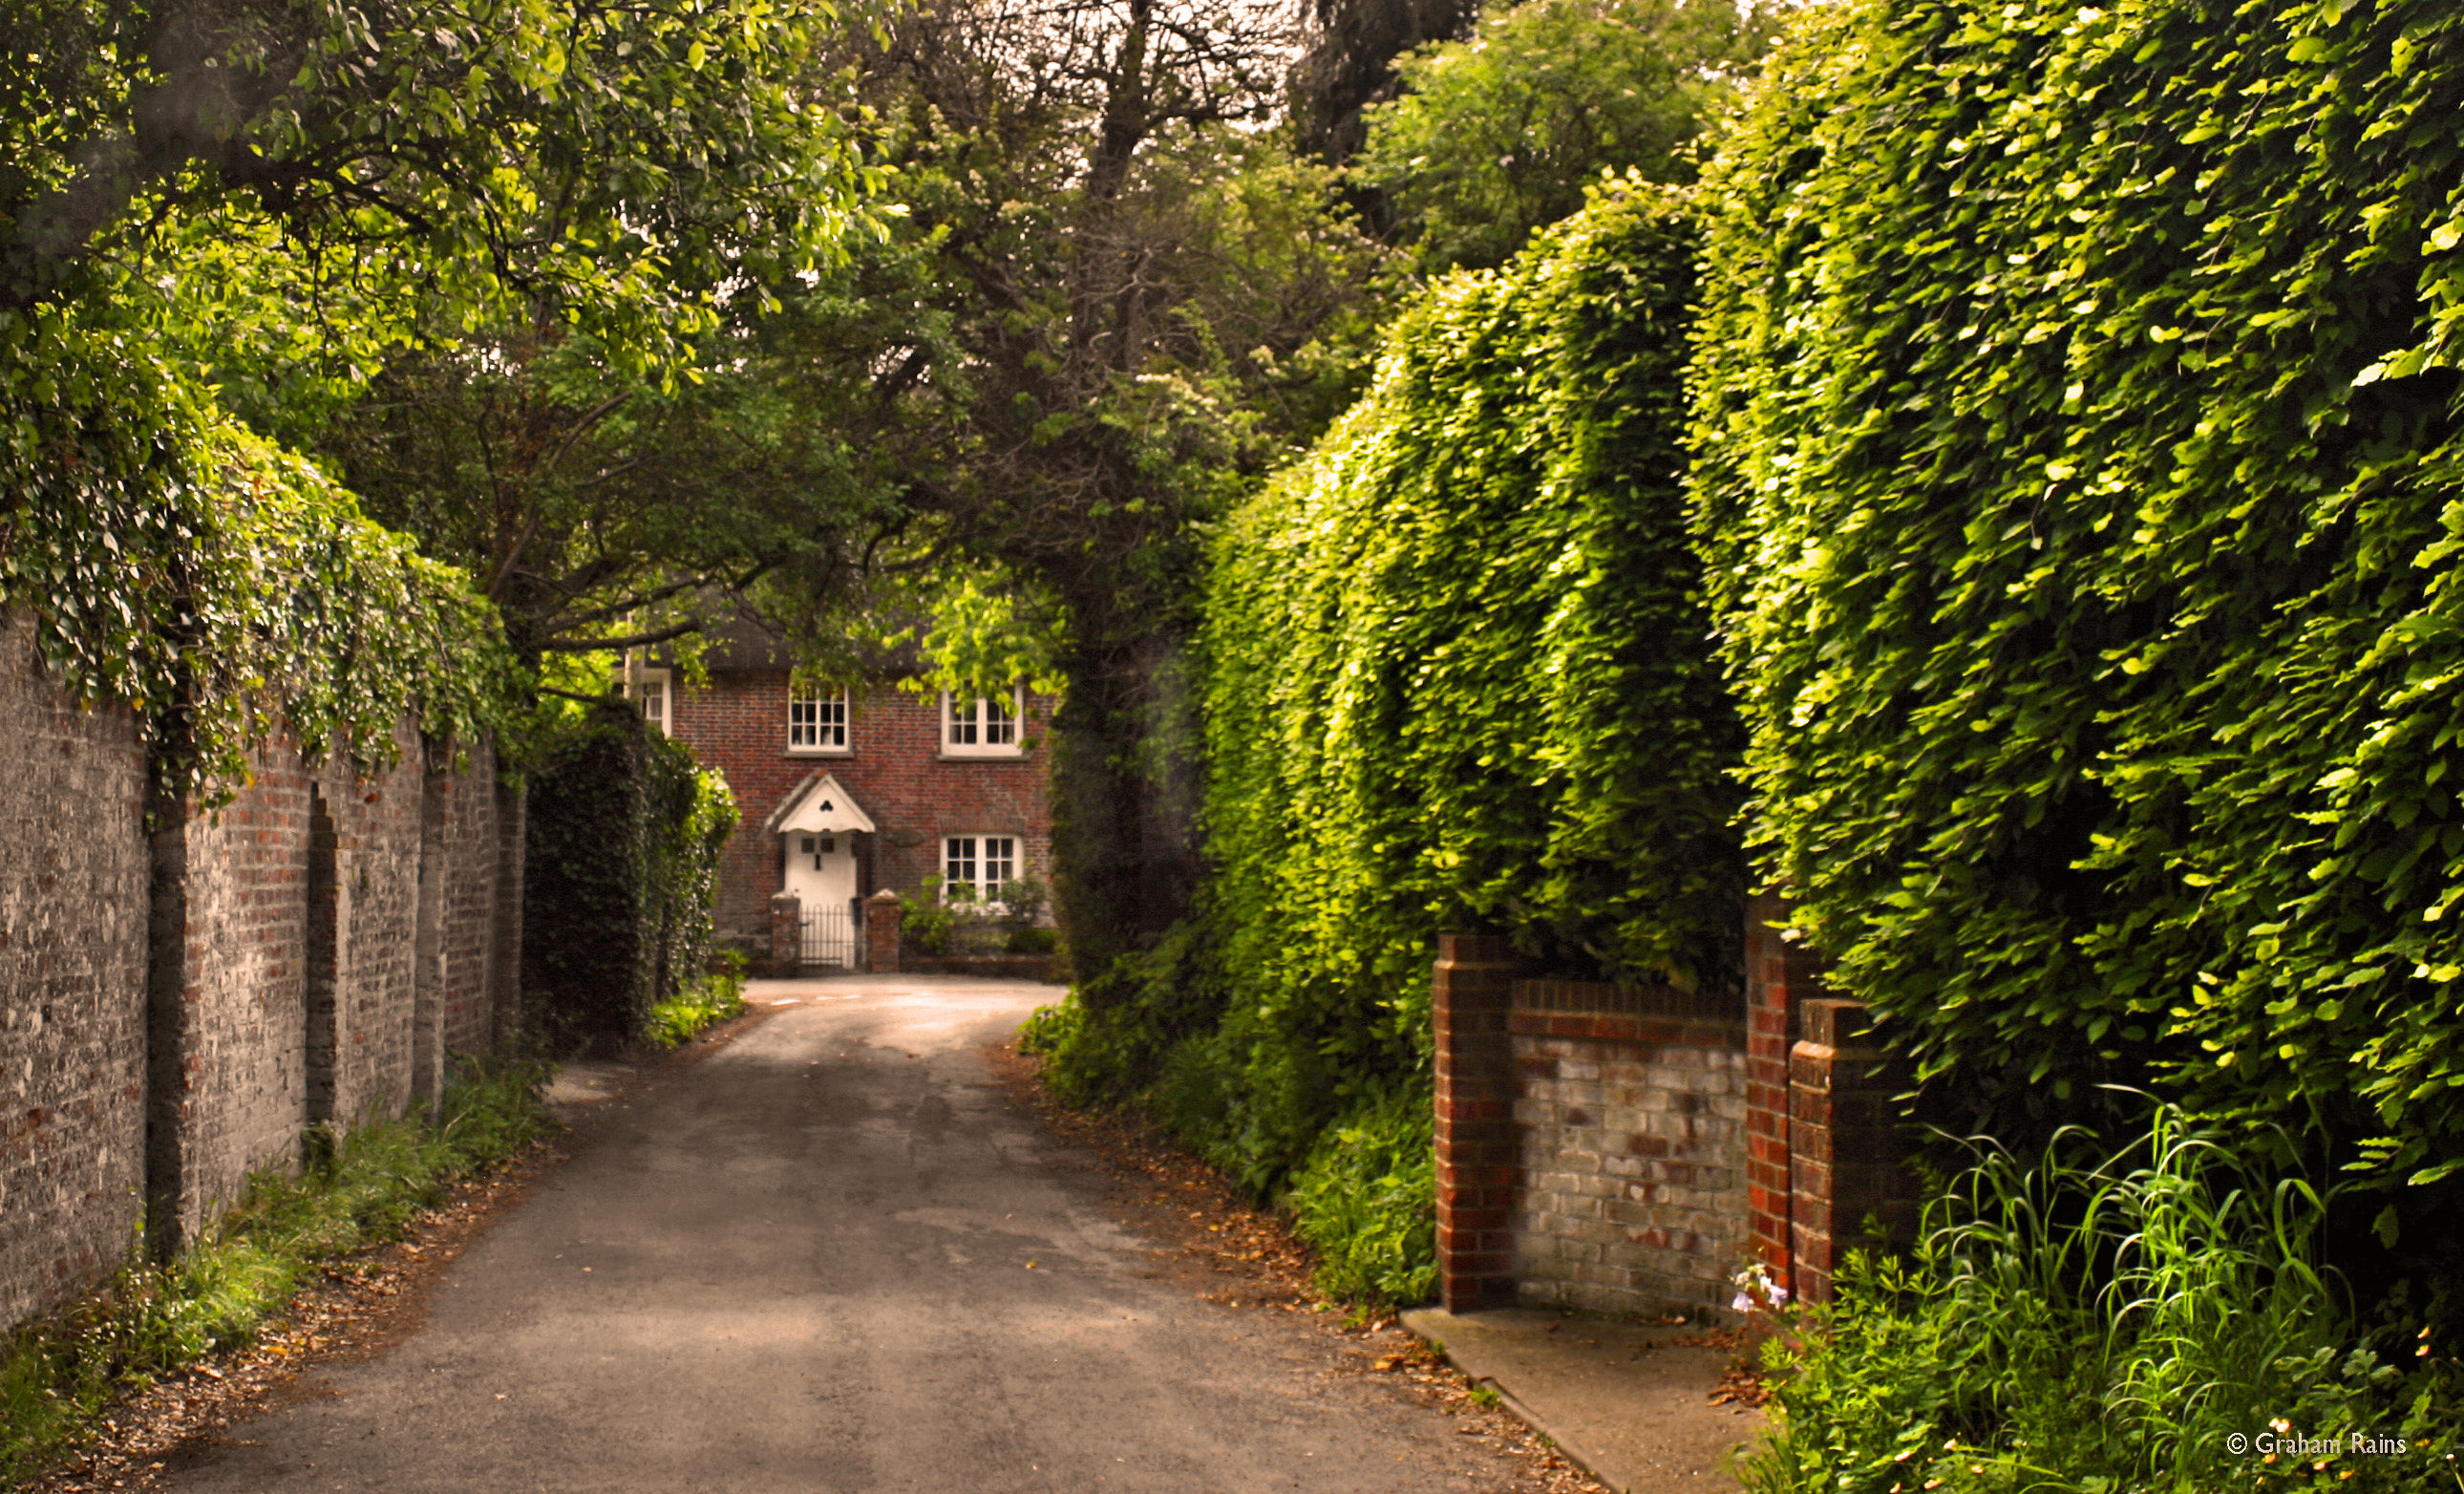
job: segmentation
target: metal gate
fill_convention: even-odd
[[[856,968],[856,919],[851,907],[808,907],[803,911],[801,934],[801,964],[806,967],[834,967],[850,971]]]

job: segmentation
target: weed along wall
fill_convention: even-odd
[[[338,755],[312,765],[279,734],[251,751],[248,777],[221,808],[161,815],[148,834],[146,753],[139,719],[125,709],[82,709],[41,668],[23,619],[0,619],[0,828],[11,847],[0,866],[0,1326],[40,1311],[116,1264],[149,1220],[158,1250],[177,1249],[237,1196],[253,1169],[295,1167],[309,1125],[392,1113],[437,1097],[449,1050],[481,1050],[513,1020],[521,866],[519,794],[499,787],[493,752],[429,749],[408,724],[398,728],[393,766],[362,774]]]

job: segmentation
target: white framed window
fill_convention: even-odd
[[[665,735],[673,735],[671,675],[669,670],[663,668],[636,669],[630,680],[620,685],[621,692],[635,703],[646,721]]]
[[[946,692],[941,695],[942,751],[945,756],[1012,757],[1021,755],[1020,719],[1023,713],[1023,692],[1013,690],[1009,694],[990,697],[955,698]]]
[[[849,751],[847,692],[844,688],[791,686],[788,692],[786,751],[791,754],[844,754]]]
[[[943,899],[997,905],[1001,887],[1020,879],[1019,837],[1003,835],[957,835],[944,837]]]

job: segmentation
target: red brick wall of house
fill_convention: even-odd
[[[715,671],[708,686],[679,685],[672,693],[672,729],[705,763],[724,773],[742,811],[742,823],[723,854],[715,924],[722,939],[759,955],[769,948],[769,898],[783,887],[778,838],[762,828],[771,813],[817,768],[833,773],[879,828],[858,851],[864,872],[859,896],[883,888],[913,894],[938,869],[941,838],[961,833],[1019,836],[1023,875],[1049,881],[1050,834],[1041,740],[1048,704],[1030,695],[1020,736],[1026,750],[1017,758],[946,758],[941,755],[939,698],[879,682],[857,693],[850,714],[848,753],[840,756],[786,753],[787,670]]]

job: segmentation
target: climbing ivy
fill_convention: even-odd
[[[336,749],[379,766],[396,750],[393,727],[409,713],[432,737],[471,741],[505,721],[520,684],[495,618],[459,571],[421,558],[407,540],[362,517],[355,501],[313,466],[242,428],[138,324],[46,308],[29,314],[0,310],[0,601],[31,615],[41,655],[81,701],[133,707],[166,788],[213,801],[246,779],[246,753],[280,721],[312,758]]]
[[[2107,8],[1918,0],[1812,12],[1707,177],[1708,261],[1695,412],[1700,516],[1727,651],[1745,702],[1760,863],[1800,897],[1798,917],[1846,990],[1876,1002],[1930,1082],[2002,1123],[2078,1112],[2098,1082],[2160,1080],[2212,1110],[2302,1126],[2384,1179],[2431,1183],[2464,1166],[2464,815],[2453,771],[2464,758],[2464,596],[2453,579],[2464,530],[2464,440],[2455,424],[2464,242],[2464,11],[2435,0],[2139,0]]]
[[[1614,186],[1501,271],[1447,278],[1393,327],[1371,393],[1309,454],[1234,514],[1215,541],[1201,642],[1210,787],[1206,825],[1214,872],[1207,896],[1231,1007],[1221,1031],[1198,1043],[1213,1082],[1216,1146],[1262,1187],[1301,1160],[1329,1118],[1425,1069],[1432,936],[1443,927],[1495,927],[1536,959],[1581,972],[1707,985],[1736,981],[1742,861],[1728,821],[1737,798],[1727,778],[1741,738],[1713,662],[1682,495],[1680,371],[1697,241],[1678,196],[1630,181]],[[1209,1092],[1185,1057],[1166,1082],[1183,1096]]]

